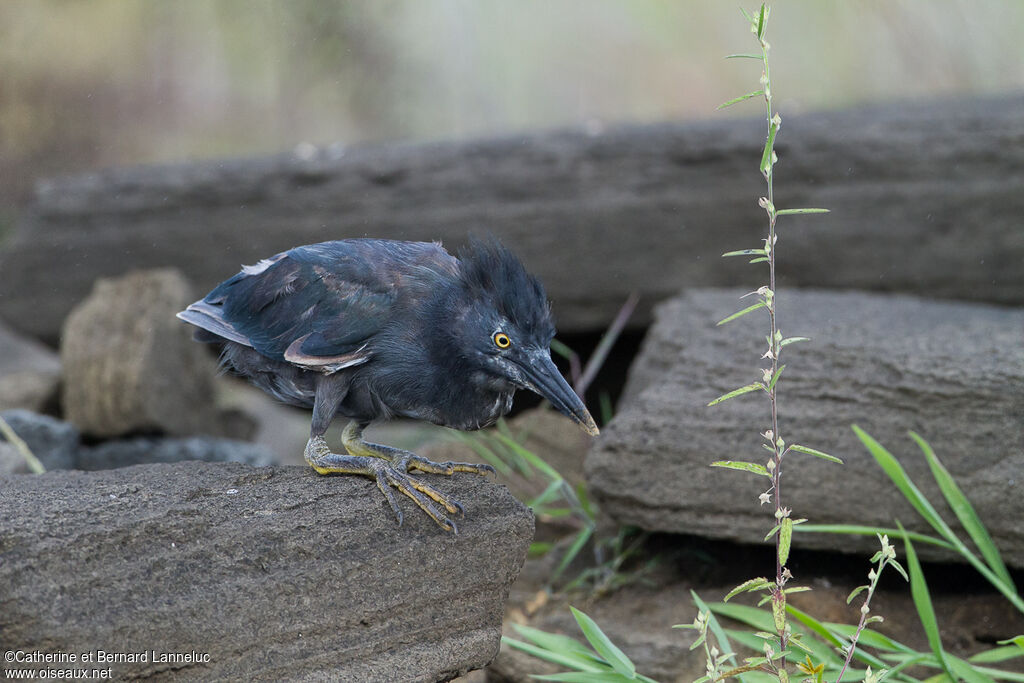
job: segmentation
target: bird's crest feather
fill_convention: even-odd
[[[471,294],[489,302],[507,319],[521,329],[542,336],[554,335],[554,325],[547,296],[541,282],[528,272],[520,260],[509,250],[494,239],[483,240],[473,238],[466,246],[459,250],[460,276]]]

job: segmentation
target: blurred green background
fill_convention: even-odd
[[[756,114],[753,104],[715,115],[716,104],[757,87],[757,63],[722,59],[725,53],[749,51],[754,45],[735,2],[670,2],[663,0],[390,0],[350,2],[246,0],[4,0],[0,8],[0,220],[9,224],[37,178],[110,165],[258,154],[289,149],[304,141],[316,144],[471,137],[564,126],[598,127],[620,123]],[[987,0],[877,0],[863,1],[779,0],[768,35],[773,44],[773,78],[782,115],[872,101],[1019,90],[1024,86],[1024,2]]]

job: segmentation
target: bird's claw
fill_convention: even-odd
[[[475,473],[484,476],[488,474],[496,475],[496,470],[491,465],[448,461],[441,463],[435,462],[412,453],[408,453],[395,462],[395,467],[406,471],[417,470],[428,473],[436,474],[451,475],[457,472]]]
[[[417,505],[441,527],[454,533],[458,533],[457,526],[450,516],[463,516],[464,510],[460,504],[428,484],[410,475],[404,467],[398,467],[383,460],[374,467],[378,487],[384,494],[396,515],[399,525],[403,523],[403,516],[392,487],[413,500]],[[447,514],[439,509],[438,505],[444,508]]]

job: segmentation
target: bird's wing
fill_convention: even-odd
[[[268,357],[326,373],[367,361],[371,355],[366,342],[389,322],[402,286],[408,287],[410,279],[420,279],[417,274],[425,267],[432,272],[454,272],[456,261],[438,245],[367,240],[343,240],[299,247],[247,267],[182,312],[179,317],[218,336],[251,347]]]

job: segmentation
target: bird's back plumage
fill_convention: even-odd
[[[455,277],[458,263],[439,244],[380,240],[342,240],[297,247],[248,267],[216,287],[204,299],[189,306],[179,317],[223,339],[248,346],[267,358],[319,370],[332,370],[369,359],[364,345],[387,324],[404,299],[426,296],[436,281]]]

